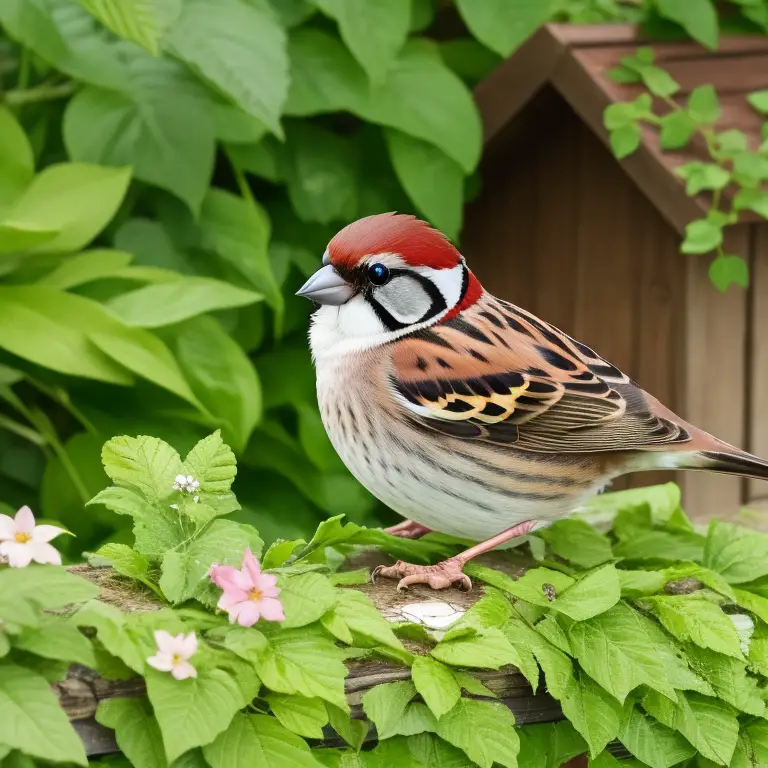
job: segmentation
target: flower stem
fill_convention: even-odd
[[[2,96],[2,102],[10,106],[19,106],[30,103],[34,103],[48,101],[65,98],[75,92],[77,85],[71,81],[59,84],[44,84],[26,89],[16,89],[5,92]]]

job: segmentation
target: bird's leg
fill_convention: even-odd
[[[406,520],[398,524],[384,529],[386,532],[398,537],[410,539],[416,539],[432,531],[429,528],[411,520]]]
[[[528,534],[536,525],[535,521],[528,520],[520,523],[452,557],[433,566],[416,565],[400,561],[391,566],[378,566],[371,574],[372,581],[379,576],[399,579],[397,587],[398,591],[405,589],[414,584],[424,584],[434,589],[442,589],[457,585],[468,591],[472,588],[471,580],[462,571],[465,564],[470,560],[512,539]]]

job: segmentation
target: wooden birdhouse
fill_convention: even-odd
[[[714,85],[724,111],[716,129],[739,128],[756,148],[760,140],[761,118],[747,103],[745,94],[768,87],[768,38],[724,38],[717,53],[691,43],[647,43],[631,25],[590,26],[550,25],[541,30],[477,87],[475,94],[484,122],[483,192],[469,206],[461,244],[471,266],[489,290],[532,311],[592,347],[686,419],[735,445],[768,458],[768,223],[754,216],[726,229],[725,252],[746,258],[752,274],[749,290],[733,285],[723,295],[707,277],[712,255],[682,255],[679,250],[686,224],[703,216],[709,200],[687,197],[683,180],[673,170],[682,163],[705,158],[703,146],[694,143],[682,151],[663,152],[654,128],[645,129],[638,151],[620,162],[613,156],[603,124],[603,111],[613,102],[630,101],[646,90],[641,86],[616,84],[606,73],[643,44],[653,47],[656,63],[681,84],[681,100],[697,85]],[[685,507],[696,519],[733,517],[743,505],[768,498],[768,483],[705,473],[647,472],[617,480],[614,489],[676,479],[683,487]]]

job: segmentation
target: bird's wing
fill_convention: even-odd
[[[685,427],[655,412],[645,393],[618,369],[563,332],[520,309],[486,294],[475,306],[455,318],[405,336],[392,345],[391,387],[395,395],[415,420],[423,426],[463,438],[510,444],[526,450],[553,452],[587,452],[650,448],[689,440]]]

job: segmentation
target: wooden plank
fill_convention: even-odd
[[[746,381],[747,357],[746,342],[748,293],[734,285],[723,295],[713,287],[708,277],[709,257],[691,256],[685,259],[687,269],[685,327],[685,369],[681,384],[683,391],[679,399],[684,405],[680,415],[697,426],[738,447],[745,447]],[[744,481],[740,478],[702,472],[681,472],[681,482],[686,509],[694,519],[727,518],[736,515],[742,502]],[[748,227],[726,229],[726,252],[749,258]]]

